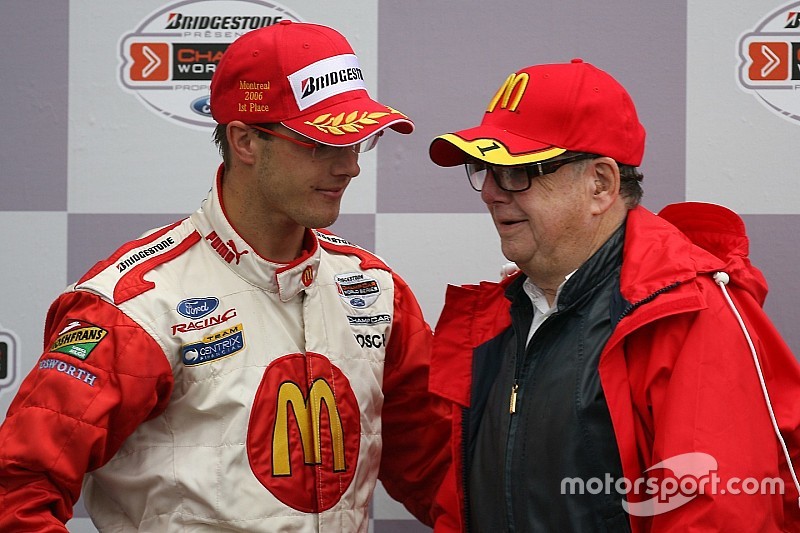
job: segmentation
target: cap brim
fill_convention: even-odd
[[[323,109],[317,109],[313,112],[280,122],[286,127],[302,135],[324,144],[335,146],[348,146],[356,144],[386,128],[390,128],[402,134],[411,134],[414,129],[414,124],[408,117],[399,111],[384,105],[366,96],[338,103]]]
[[[497,165],[515,165],[532,163],[547,160],[562,154],[568,150],[516,135],[505,130],[489,126],[483,125],[477,127],[439,136],[434,139],[429,148],[429,154],[432,161],[438,165],[446,167],[455,166],[473,159]]]

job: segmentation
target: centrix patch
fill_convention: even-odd
[[[187,366],[193,366],[211,362],[224,357],[230,356],[242,350],[245,346],[244,341],[243,328],[243,324],[238,324],[227,329],[207,335],[201,341],[184,345],[181,350],[183,363]]]

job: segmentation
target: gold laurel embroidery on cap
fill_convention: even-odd
[[[382,112],[365,112],[353,111],[345,116],[344,112],[334,116],[328,113],[319,116],[310,122],[306,120],[305,124],[312,126],[325,133],[330,133],[334,135],[343,135],[347,133],[357,133],[367,125],[374,125],[380,123],[376,120],[391,114],[398,114],[407,118],[404,114],[388,106],[390,113]]]

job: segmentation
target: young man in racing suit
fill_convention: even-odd
[[[378,480],[422,522],[433,524],[432,498],[447,468],[450,424],[444,404],[427,393],[430,331],[408,286],[378,257],[321,229],[336,221],[343,192],[359,171],[358,154],[372,147],[386,128],[410,134],[414,124],[400,113],[369,98],[355,54],[343,36],[326,26],[287,22],[246,33],[228,48],[211,81],[211,106],[224,163],[203,206],[189,217],[130,242],[100,263],[55,301],[47,316],[44,354],[23,384],[0,431],[0,531],[62,531],[82,490],[94,524],[102,531],[368,531],[370,498]]]
[[[450,288],[435,334],[431,389],[453,403],[453,468],[440,501],[450,510],[437,524],[436,531],[800,531],[797,481],[793,469],[800,457],[800,372],[797,362],[761,308],[767,291],[763,275],[748,262],[748,242],[741,218],[722,206],[694,203],[669,205],[657,216],[638,205],[645,134],[627,91],[606,73],[576,58],[571,63],[527,67],[510,75],[491,102],[479,127],[437,137],[430,146],[431,159],[444,167],[465,163],[471,185],[480,192],[497,228],[504,254],[520,270],[501,282]]]

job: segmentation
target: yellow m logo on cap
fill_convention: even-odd
[[[506,109],[512,112],[516,110],[529,82],[529,77],[528,73],[524,72],[519,74],[513,73],[507,78],[490,102],[486,112],[493,112],[499,101],[501,109]],[[512,101],[512,93],[514,96]]]
[[[273,476],[291,476],[291,469],[289,447],[289,428],[288,411],[290,407],[294,412],[301,438],[305,465],[322,464],[321,437],[320,439],[322,403],[324,403],[327,412],[333,446],[333,470],[338,473],[346,470],[344,451],[344,432],[335,397],[328,383],[322,379],[316,379],[310,389],[307,402],[297,384],[289,382],[282,384],[278,393],[278,408],[273,436]]]

